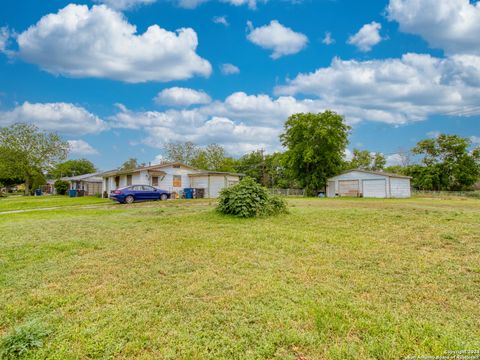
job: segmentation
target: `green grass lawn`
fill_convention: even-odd
[[[0,197],[0,212],[35,209],[40,208],[61,207],[70,206],[87,205],[103,203],[110,203],[111,200],[94,197],[93,196],[74,198],[70,198],[67,196],[42,196],[36,197],[32,196],[28,197],[16,195],[16,196]]]
[[[135,204],[131,206],[107,204],[91,208],[76,207],[46,211],[0,215],[0,333],[3,350],[27,344],[38,346],[24,354],[25,358],[46,359],[134,358],[147,359],[397,359],[411,355],[441,355],[448,351],[480,348],[480,201],[473,199],[422,199],[401,200],[333,199],[290,199],[290,214],[272,218],[241,220],[215,214],[211,201],[176,201]]]

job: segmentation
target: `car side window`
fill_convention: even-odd
[[[155,189],[153,187],[144,185],[143,188],[145,191],[154,191]]]
[[[143,187],[141,186],[133,186],[131,189],[135,191],[143,191]]]

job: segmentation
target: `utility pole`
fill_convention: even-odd
[[[265,151],[266,150],[262,148],[260,151],[262,158],[261,168],[262,170],[261,181],[263,186],[268,186],[268,176],[266,170]]]

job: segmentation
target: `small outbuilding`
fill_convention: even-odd
[[[352,169],[328,179],[326,195],[329,197],[343,196],[373,198],[409,198],[411,195],[411,177],[396,174],[377,171],[369,171],[361,169]]]
[[[87,174],[77,176],[69,177],[65,177],[60,180],[63,180],[69,182],[71,190],[76,190],[83,195],[90,196],[97,195],[102,193],[102,180],[101,173],[93,173]]]
[[[148,166],[129,170],[113,170],[100,174],[103,178],[102,193],[107,195],[116,189],[132,185],[147,185],[163,189],[179,195],[187,189],[199,189],[205,198],[217,198],[222,189],[233,185],[239,182],[243,174],[201,170],[185,164],[176,162]]]
[[[243,174],[225,172],[205,171],[189,174],[191,186],[193,188],[201,188],[205,189],[205,197],[210,198],[217,198],[220,194],[221,190],[239,183],[240,178]]]

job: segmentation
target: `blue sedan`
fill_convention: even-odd
[[[110,198],[121,203],[131,204],[137,201],[166,200],[170,198],[170,192],[146,185],[135,185],[115,190],[110,194]]]

